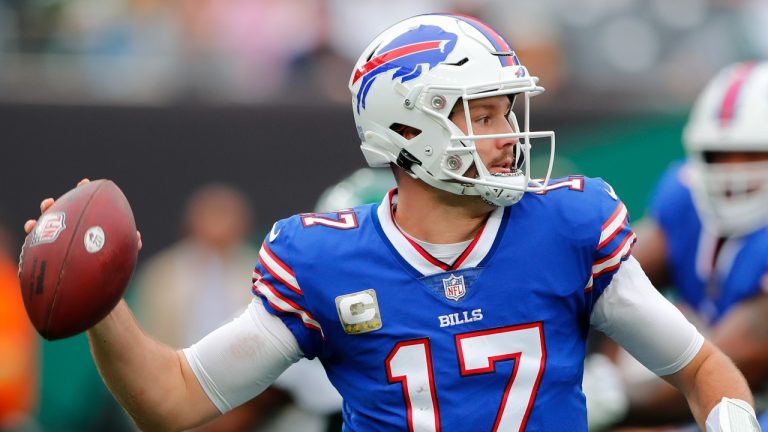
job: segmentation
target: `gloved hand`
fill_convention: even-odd
[[[706,428],[707,432],[760,432],[761,429],[757,421],[753,407],[743,400],[724,397],[710,412],[706,421]]]

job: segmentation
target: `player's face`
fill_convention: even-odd
[[[474,135],[489,134],[503,134],[516,132],[510,123],[508,118],[511,108],[511,100],[506,96],[501,95],[480,99],[469,100],[469,117]],[[506,138],[478,140],[474,142],[479,155],[491,174],[511,173],[514,163],[514,147],[518,140],[518,138]],[[463,103],[458,102],[450,118],[465,134],[468,132],[467,119]],[[468,172],[467,176],[472,176],[473,172]]]
[[[726,178],[731,179],[722,190],[721,193],[727,197],[731,197],[737,195],[733,190],[740,190],[747,193],[754,193],[764,186],[764,181],[757,177],[745,180],[738,181],[744,175],[751,171],[756,174],[761,173],[764,179],[766,167],[765,163],[768,162],[768,152],[709,152],[704,155],[706,162],[715,166],[719,166],[720,172],[730,174]]]

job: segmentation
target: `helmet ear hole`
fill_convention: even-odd
[[[389,128],[393,131],[404,137],[407,140],[413,139],[417,136],[423,132],[419,129],[411,126],[404,125],[399,123],[392,123]]]

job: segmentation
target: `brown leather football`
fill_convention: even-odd
[[[133,213],[124,194],[111,180],[96,180],[73,189],[62,196],[39,218],[35,227],[25,240],[20,257],[19,272],[22,294],[28,316],[39,333],[48,340],[61,339],[83,332],[103,319],[122,298],[137,261],[138,241]]]

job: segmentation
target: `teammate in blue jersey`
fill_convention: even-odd
[[[319,358],[343,399],[344,431],[587,431],[585,402],[581,387],[586,335],[590,325],[608,334],[685,394],[698,421],[713,431],[730,430],[731,421],[758,430],[748,386],[736,367],[655,290],[630,252],[635,239],[625,207],[605,181],[575,176],[549,181],[554,151],[554,133],[529,130],[529,99],[543,91],[498,32],[468,16],[433,14],[409,18],[385,30],[364,50],[350,78],[352,105],[363,152],[369,166],[392,166],[397,186],[378,203],[321,214],[301,214],[276,222],[262,245],[253,274],[254,299],[246,313],[179,353],[144,336],[122,302],[107,319],[88,331],[94,356],[105,381],[141,427],[148,429],[179,429],[198,424],[249,399],[270,384],[291,363],[302,357]],[[550,163],[539,181],[530,171],[532,149],[543,148]]]
[[[655,193],[643,238],[633,253],[642,264],[651,280],[658,286],[672,285],[683,304],[708,330],[712,341],[734,360],[754,389],[763,388],[768,380],[768,120],[768,63],[749,62],[732,65],[722,70],[709,84],[700,96],[685,128],[684,141],[687,154],[686,161],[674,164],[663,176]],[[660,382],[658,388],[633,397],[628,421],[635,423],[659,423],[690,418],[685,402],[673,389]]]

